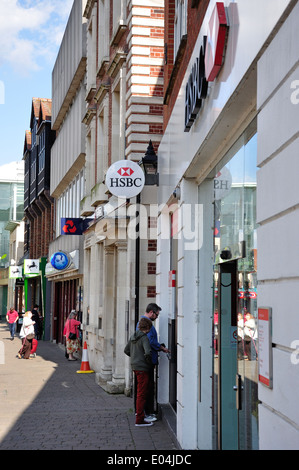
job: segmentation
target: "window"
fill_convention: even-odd
[[[98,29],[99,33],[98,48],[98,61],[99,67],[103,61],[103,60],[108,59],[109,55],[109,26],[110,4],[107,0],[99,0],[99,22]]]
[[[103,101],[103,105],[99,112],[98,119],[98,130],[97,153],[98,156],[97,161],[97,177],[98,181],[103,181],[106,172],[108,168],[108,128],[109,124],[108,115],[108,100],[106,97]]]
[[[112,94],[112,162],[120,160],[120,112],[121,108],[120,101],[120,95],[119,84]]]
[[[45,128],[40,135],[39,138],[39,173],[40,173],[44,170],[45,166],[45,139]]]
[[[36,119],[34,119],[32,131],[32,146],[35,146],[36,144],[36,129],[37,123]]]
[[[125,24],[125,3],[127,3],[123,0],[113,0],[113,34],[115,34],[118,28],[123,25]]]
[[[31,177],[30,179],[33,184],[36,180],[36,160],[34,159],[31,165]]]
[[[175,11],[174,34],[174,61],[178,51],[182,37],[187,34],[187,0],[175,0]]]
[[[96,5],[93,10],[91,18],[87,32],[87,93],[89,93],[90,89],[96,86],[95,82],[96,68],[96,57],[94,53],[96,49],[96,31],[97,33],[96,26]]]
[[[258,449],[258,358],[257,351],[258,333],[256,328],[257,320],[257,233],[256,207],[257,169],[256,164],[257,158],[257,146],[256,121],[253,122],[220,163],[214,174],[214,246],[215,258],[213,319],[214,337],[213,345],[214,349],[214,387],[213,412],[216,431],[218,417],[225,418],[226,422],[219,421],[225,430],[225,424],[229,422],[233,423],[232,415],[220,412],[219,405],[223,404],[223,410],[229,402],[230,398],[227,387],[223,394],[224,402],[217,402],[217,392],[231,380],[235,380],[235,372],[242,378],[242,406],[238,414],[237,430],[239,450]],[[218,316],[222,309],[222,301],[227,294],[223,295],[222,300],[219,294],[221,287],[229,288],[230,284],[221,282],[219,275],[219,264],[232,265],[232,260],[237,263],[235,303],[236,318],[233,324],[230,316]],[[230,343],[224,343],[234,329],[236,336],[235,351],[230,338]],[[223,373],[219,374],[219,361],[222,357]],[[214,434],[215,448],[217,440],[216,434]],[[220,389],[219,378],[222,380]],[[229,349],[231,354],[226,354]]]

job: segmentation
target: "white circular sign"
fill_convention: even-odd
[[[135,196],[139,194],[142,190],[144,186],[145,180],[145,176],[143,171],[141,167],[136,163],[132,161],[128,160],[120,160],[120,161],[113,163],[109,168],[106,175],[106,185],[110,192],[114,195],[118,197],[125,198],[130,198]]]

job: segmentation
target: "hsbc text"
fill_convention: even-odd
[[[135,178],[135,179],[128,177],[124,178],[120,177],[122,178],[110,178],[110,187],[131,187],[136,186],[134,187],[139,187],[142,185],[142,181],[141,178]]]

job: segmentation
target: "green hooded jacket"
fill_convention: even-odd
[[[150,343],[147,334],[137,329],[134,334],[130,338],[123,352],[130,357],[131,361],[131,366],[133,370],[142,371],[147,371],[152,368],[151,351]]]

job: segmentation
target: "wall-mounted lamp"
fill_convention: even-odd
[[[145,185],[159,185],[159,173],[157,172],[158,166],[158,158],[154,150],[153,145],[151,139],[150,141],[147,150],[143,158],[140,160],[139,165],[144,168],[143,169],[145,174]]]

